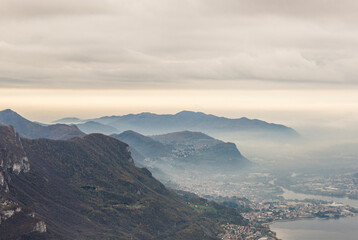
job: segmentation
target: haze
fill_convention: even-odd
[[[85,118],[143,112],[166,113],[175,113],[185,109],[238,118],[245,116],[283,124],[293,127],[303,135],[326,140],[338,135],[341,140],[355,139],[358,114],[358,84],[357,76],[358,54],[357,1],[351,0],[338,1],[326,0],[294,1],[233,0],[215,1],[208,0],[178,1],[165,0],[133,2],[128,0],[112,1],[80,0],[76,1],[0,0],[0,109],[11,108],[32,120],[47,122],[64,117],[72,116]]]

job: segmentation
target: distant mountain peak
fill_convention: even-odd
[[[123,132],[122,131],[121,135],[132,135],[141,136],[145,136],[141,134],[132,130],[127,130]]]
[[[26,118],[24,118],[16,112],[11,109],[6,109],[1,111],[0,110],[0,114],[3,116],[8,116],[9,118],[9,116],[22,118],[24,119]]]
[[[298,138],[299,134],[293,129],[281,124],[271,123],[257,119],[250,119],[246,117],[236,118],[231,118],[187,110],[183,110],[175,114],[159,114],[148,112],[144,112],[136,114],[131,114],[115,116],[106,116],[89,120],[87,121],[94,121],[116,129],[116,132],[108,132],[111,134],[125,131],[130,129],[134,131],[142,133],[146,135],[151,135],[162,134],[170,132],[177,132],[185,130],[196,132],[201,132],[215,136],[221,136],[226,133],[235,134],[249,138],[261,139],[265,138],[271,141],[274,139],[279,140],[293,140]]]
[[[85,133],[89,134],[92,133],[96,133],[109,134],[118,133],[119,131],[115,128],[111,126],[104,124],[91,120],[86,122],[75,124],[79,129]]]
[[[8,113],[10,112],[15,113],[12,109],[4,109],[6,110],[2,110],[1,112]]]
[[[153,138],[158,138],[156,139],[165,138],[186,139],[214,139],[214,138],[208,135],[201,132],[195,131],[183,130],[185,131],[181,131],[175,132],[159,135],[154,135]]]
[[[76,126],[71,126],[63,124],[49,125],[42,125],[28,120],[17,113],[10,109],[5,109],[7,110],[0,111],[0,123],[13,126],[18,133],[22,136],[28,138],[39,138],[62,139],[66,139],[71,138],[77,136],[82,136],[85,134],[79,130]]]
[[[186,110],[182,110],[184,111],[181,111],[175,114],[177,116],[186,116],[199,115],[204,116],[209,115],[202,112],[197,112]]]
[[[63,118],[53,121],[51,122],[53,123],[75,123],[82,122],[83,120],[79,118],[75,117],[65,117],[67,118]]]
[[[142,112],[137,115],[148,116],[153,115],[157,115],[157,114],[149,112]],[[135,114],[134,113],[134,115],[135,115]]]

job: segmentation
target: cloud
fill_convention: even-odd
[[[75,1],[65,0],[60,1],[56,0],[53,1],[37,0],[24,1],[20,0],[0,0],[2,7],[0,10],[0,18],[6,18],[18,20],[26,20],[36,18],[40,18],[44,19],[49,17],[64,16],[94,15],[99,14],[103,14],[111,12],[109,1],[105,0],[101,1],[91,0],[79,0]]]
[[[225,0],[221,1],[205,0],[185,0],[181,1],[161,0],[154,1],[108,0],[104,1],[86,0],[71,1],[9,0],[0,0],[0,87],[33,88],[113,88],[117,89],[132,88],[239,88],[243,87],[256,88],[268,87],[277,88],[328,88],[340,86],[354,87],[358,85],[356,67],[358,63],[358,30],[355,25],[358,19],[356,12],[358,2],[347,0],[338,2],[329,0],[294,1],[272,0]]]

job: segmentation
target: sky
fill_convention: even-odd
[[[50,0],[0,0],[0,105],[2,109],[11,108],[38,121],[47,121],[66,116],[76,116],[80,117],[121,114],[144,111],[173,113],[183,109],[208,112],[233,117],[247,116],[286,123],[299,125],[296,117],[304,115],[307,119],[309,114],[335,117],[335,121],[341,118],[357,119],[358,97],[358,2],[354,0],[302,0],[298,1],[276,0],[180,0],[144,0],[140,1],[124,0]]]

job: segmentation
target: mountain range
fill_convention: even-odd
[[[5,109],[7,110],[0,111],[0,123],[7,125],[12,125],[21,136],[24,137],[33,139],[36,138],[63,139],[61,140],[68,139],[78,136],[84,136],[85,134],[81,131],[74,125],[59,124],[49,125],[45,125],[33,122],[26,119],[21,116],[15,112],[9,109]]]
[[[116,138],[130,145],[132,154],[138,166],[146,167],[153,171],[155,175],[163,179],[168,179],[168,167],[177,170],[195,169],[199,167],[202,170],[208,169],[227,170],[238,170],[248,165],[249,161],[239,152],[235,144],[221,141],[200,132],[185,131],[177,132],[161,135],[145,136],[136,132],[128,130],[120,134],[113,134],[112,137]],[[14,126],[15,130],[23,137],[32,139],[41,138],[45,138],[57,140],[63,140],[75,137],[80,137],[86,135],[79,128],[87,133],[100,132],[107,134],[117,130],[110,126],[93,121],[84,122],[77,125],[56,124],[52,125],[47,125],[29,121],[13,111],[8,109],[0,112],[0,123]],[[63,121],[81,121],[76,118],[68,118]]]
[[[70,120],[75,124],[91,121],[115,128],[118,131],[112,133],[119,133],[128,130],[132,130],[147,135],[162,134],[172,132],[185,131],[185,130],[202,132],[208,134],[214,135],[218,133],[230,133],[245,134],[246,136],[261,137],[267,137],[271,139],[279,137],[292,138],[296,138],[300,135],[293,129],[280,124],[269,123],[258,119],[249,119],[244,117],[235,119],[226,118],[200,112],[183,111],[176,114],[159,114],[149,113],[131,114],[120,116],[109,116],[86,120],[80,120],[76,118],[70,118],[54,121],[57,123],[59,122],[66,123]],[[100,131],[94,128],[86,133]]]
[[[147,169],[135,167],[128,145],[111,137],[100,134],[92,134],[67,140],[35,139],[20,138],[12,126],[0,126],[0,235],[0,239],[143,239],[175,239],[216,239],[217,234],[221,231],[221,225],[228,222],[244,225],[246,224],[241,215],[234,210],[200,198],[185,199],[157,181]]]

